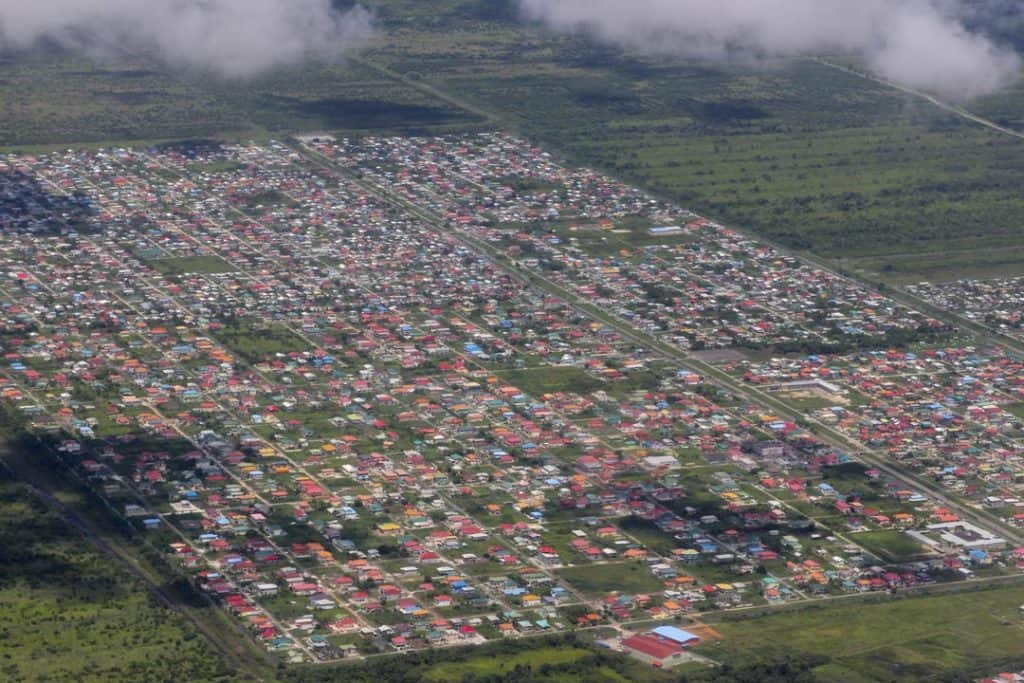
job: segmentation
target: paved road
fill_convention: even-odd
[[[295,145],[295,149],[312,161],[352,180],[398,209],[413,214],[438,231],[455,236],[467,246],[490,257],[495,263],[514,276],[561,298],[581,313],[610,325],[626,338],[652,350],[662,357],[705,376],[739,396],[772,409],[781,417],[794,421],[813,423],[818,436],[835,447],[851,452],[864,461],[912,488],[924,491],[942,505],[955,510],[965,519],[985,527],[996,529],[1003,536],[1017,543],[1024,543],[1024,532],[1008,525],[989,512],[968,506],[926,479],[891,464],[886,456],[879,454],[827,425],[811,420],[775,397],[754,387],[746,385],[711,365],[696,359],[685,352],[637,329],[631,323],[584,300],[560,284],[533,271],[522,271],[497,249],[460,229],[450,228],[441,215],[413,203],[388,189],[359,177],[321,154],[303,145]]]

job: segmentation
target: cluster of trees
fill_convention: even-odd
[[[950,332],[949,328],[938,328],[922,326],[917,328],[894,328],[886,331],[883,335],[845,334],[841,333],[835,334],[833,339],[828,341],[809,339],[774,344],[772,350],[776,353],[810,355],[843,354],[869,350],[883,350],[897,348],[905,348],[913,344],[935,342],[939,341]],[[762,348],[756,345],[747,345],[748,348]]]

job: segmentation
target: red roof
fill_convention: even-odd
[[[648,635],[640,634],[631,637],[622,641],[622,646],[626,648],[634,650],[647,655],[655,659],[662,660],[682,652],[683,650],[679,645],[671,641],[665,640]]]

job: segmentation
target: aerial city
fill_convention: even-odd
[[[1024,60],[1024,6],[995,0],[364,0],[175,0],[0,2],[0,679],[12,681],[765,683],[1024,681]]]

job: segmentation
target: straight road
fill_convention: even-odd
[[[586,301],[562,285],[533,271],[524,271],[499,250],[461,229],[449,227],[442,216],[415,204],[386,188],[361,178],[309,147],[293,142],[293,148],[311,161],[348,178],[401,211],[412,214],[434,229],[453,236],[475,251],[485,255],[513,276],[564,300],[581,313],[611,326],[626,338],[652,350],[658,355],[706,377],[737,395],[772,409],[780,417],[795,422],[812,424],[816,434],[826,442],[859,458],[912,488],[924,491],[941,505],[956,510],[964,519],[994,530],[1015,543],[1024,544],[1024,534],[987,511],[973,507],[944,491],[936,484],[892,464],[886,457],[830,427],[809,419],[777,398],[757,388],[746,385],[711,365],[694,358],[687,353],[640,330],[626,320]]]

